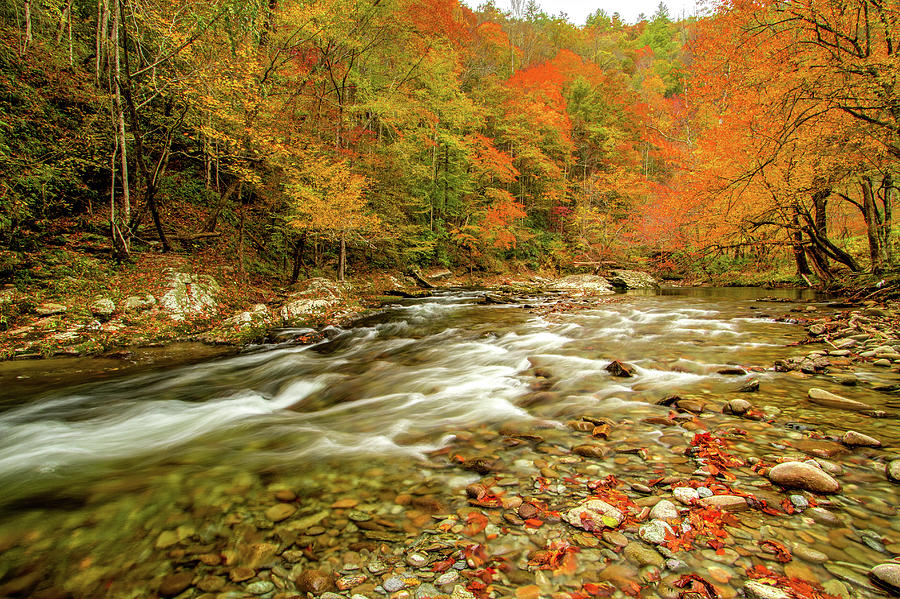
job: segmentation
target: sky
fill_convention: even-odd
[[[617,11],[624,21],[630,23],[636,22],[641,12],[649,18],[656,10],[660,0],[536,0],[545,13],[556,16],[561,12],[566,13],[570,21],[578,25],[583,25],[588,15],[598,9],[602,9],[610,15]],[[695,0],[664,0],[668,7],[671,18],[676,19],[682,16],[690,16],[696,13]],[[510,0],[495,0],[495,4],[502,10],[510,10]],[[483,0],[462,0],[472,8],[476,8]]]

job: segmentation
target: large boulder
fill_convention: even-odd
[[[571,275],[557,280],[553,283],[552,287],[559,290],[568,292],[571,295],[606,295],[615,293],[615,289],[609,281],[601,276],[583,274],[585,275]]]
[[[279,311],[279,315],[285,324],[295,321],[302,320],[315,316],[320,316],[336,308],[342,300],[340,283],[321,278],[313,278],[303,284],[302,289],[291,294]]]
[[[179,271],[169,270],[168,275],[167,290],[160,300],[160,304],[173,320],[179,321],[198,316],[214,314],[217,310],[217,302],[216,298],[221,288],[212,276],[206,275],[196,275]]]
[[[620,269],[622,270],[613,270],[608,278],[610,283],[616,288],[621,289],[655,289],[659,287],[658,283],[652,276],[645,272],[632,270]]]

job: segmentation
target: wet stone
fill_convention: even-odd
[[[181,593],[191,586],[194,576],[192,572],[181,572],[169,575],[163,578],[158,588],[159,594],[164,597],[173,597]]]
[[[454,570],[451,570],[439,576],[434,580],[434,584],[439,587],[447,585],[454,584],[458,581],[460,577],[458,572]]]
[[[246,591],[254,595],[262,595],[269,592],[273,591],[275,587],[273,583],[269,581],[257,581],[247,585],[245,588]]]
[[[321,570],[310,569],[302,571],[295,581],[298,589],[303,592],[308,592],[314,595],[320,595],[325,592],[334,590],[336,588],[332,575]]]
[[[743,585],[743,589],[748,599],[791,599],[791,595],[784,591],[776,587],[755,581],[748,581]]]
[[[900,563],[894,562],[878,564],[870,570],[869,575],[871,579],[876,585],[889,591],[895,594],[900,594]]]
[[[844,444],[851,447],[880,447],[882,442],[870,436],[849,429],[842,437],[840,441]]]
[[[900,483],[900,459],[896,459],[891,461],[886,465],[885,470],[885,474],[888,480],[896,483]]]
[[[663,567],[665,562],[663,556],[653,549],[642,544],[633,542],[625,546],[623,552],[626,558],[630,561],[641,567],[651,565],[659,568]]]
[[[839,483],[833,478],[820,469],[801,462],[786,462],[777,465],[770,469],[767,475],[772,482],[788,488],[798,488],[819,493],[836,493],[840,488]]]
[[[654,545],[659,545],[665,542],[666,534],[674,534],[673,530],[669,524],[662,520],[653,520],[648,523],[640,527],[638,533],[639,537],[643,540]]]
[[[267,509],[265,514],[267,519],[273,522],[280,522],[292,516],[297,510],[296,506],[289,503],[279,503]]]
[[[229,572],[229,578],[234,582],[240,582],[251,579],[256,575],[256,571],[254,569],[246,567],[236,567]]]

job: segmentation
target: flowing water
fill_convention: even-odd
[[[572,476],[615,476],[632,484],[674,474],[689,478],[696,467],[683,453],[699,420],[672,427],[646,423],[671,412],[653,403],[674,393],[716,405],[739,396],[750,400],[772,423],[708,413],[702,418],[705,428],[740,426],[749,432],[735,441],[734,453],[771,462],[794,451],[790,445],[811,430],[832,436],[850,428],[879,437],[889,450],[857,450],[843,458],[842,494],[819,501],[840,516],[834,523],[803,516],[745,514],[724,559],[711,549],[675,555],[691,570],[715,578],[724,597],[741,587],[743,568],[760,562],[780,573],[782,564],[765,560],[755,543],[764,538],[817,549],[787,571],[857,596],[877,596],[864,577],[869,568],[897,554],[900,530],[896,516],[897,488],[884,479],[884,461],[900,440],[894,396],[874,392],[867,383],[897,383],[896,371],[857,370],[861,385],[843,388],[827,376],[808,377],[770,370],[775,359],[804,355],[810,348],[790,345],[806,337],[803,328],[782,320],[799,304],[758,301],[763,295],[808,300],[795,292],[704,289],[603,297],[570,310],[554,296],[528,299],[530,303],[484,304],[484,292],[458,292],[389,306],[316,346],[271,345],[202,363],[131,374],[115,380],[82,383],[40,391],[25,379],[5,378],[0,421],[0,596],[152,597],[166,575],[189,570],[195,578],[186,589],[159,589],[163,595],[240,597],[290,592],[297,573],[312,566],[347,574],[377,553],[378,542],[404,548],[441,518],[466,515],[464,486],[482,477],[459,466],[459,461],[486,456],[495,462],[492,482],[521,494],[528,489],[564,511]],[[586,414],[611,419],[610,455],[593,460],[572,455],[573,434],[564,422]],[[616,566],[616,548],[581,544],[595,559],[572,576],[537,579],[543,593],[570,590]],[[828,389],[889,412],[887,420],[811,406],[804,398],[811,385]],[[508,532],[498,515],[491,517],[511,558],[529,549],[564,534],[563,527]],[[645,586],[641,596],[665,595],[644,563],[624,572]],[[748,470],[740,480],[761,493],[788,497]],[[635,377],[613,378],[605,368],[614,358],[634,365]],[[510,595],[523,582],[511,573],[496,580],[495,595]],[[353,591],[374,598],[384,591],[375,575]],[[269,514],[279,490],[290,505],[285,519]],[[760,381],[760,393],[738,393],[738,388],[750,378]],[[240,564],[252,568],[246,581],[233,572]],[[718,373],[737,366],[748,371],[744,376]],[[428,583],[428,570],[415,575]]]

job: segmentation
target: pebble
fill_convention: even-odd
[[[841,439],[841,442],[846,445],[852,447],[860,446],[865,447],[880,447],[882,442],[870,436],[851,430],[845,432],[845,433]]]
[[[816,388],[811,388],[808,392],[808,396],[811,402],[833,408],[855,411],[867,411],[872,408],[867,404],[839,396],[824,390]]]
[[[809,502],[805,497],[801,495],[794,494],[789,496],[792,505],[797,509],[801,511],[809,507]]]
[[[434,584],[439,587],[447,585],[454,584],[459,580],[460,576],[458,572],[454,570],[451,570],[439,576],[439,577],[434,580]]]
[[[297,510],[295,505],[288,503],[280,503],[271,507],[266,511],[265,515],[267,519],[273,522],[280,522],[292,516]]]
[[[632,542],[624,548],[623,553],[628,560],[641,567],[650,565],[660,568],[664,566],[665,562],[664,558],[655,550],[640,543]]]
[[[406,558],[406,563],[410,566],[416,568],[420,568],[424,566],[428,563],[428,556],[421,553],[414,552],[407,555]]]
[[[406,584],[403,579],[397,576],[392,576],[386,580],[382,583],[382,587],[387,591],[392,593],[400,590],[405,588]]]
[[[588,499],[564,514],[563,519],[573,526],[587,530],[601,526],[611,528],[617,527],[624,520],[624,515],[616,508],[601,500],[595,499]]]
[[[666,500],[662,500],[654,505],[650,512],[650,517],[654,519],[661,519],[665,520],[677,518],[679,514],[677,509],[671,501]]]
[[[664,521],[656,519],[645,524],[639,528],[638,535],[642,540],[655,545],[659,545],[665,542],[667,532],[668,534],[675,534],[670,525]]]
[[[275,587],[273,583],[269,581],[257,581],[250,584],[245,587],[246,591],[254,595],[262,595],[269,592],[273,591]]]
[[[362,584],[367,580],[367,576],[363,574],[350,574],[340,578],[336,581],[336,585],[339,590],[349,590]]]
[[[700,486],[702,487],[697,487],[698,496],[702,499],[705,498],[710,497],[714,494],[710,489],[704,486]]]
[[[873,582],[877,585],[895,594],[900,593],[900,563],[894,562],[888,562],[876,566],[870,570],[869,575]]]
[[[787,488],[798,488],[819,493],[836,493],[840,488],[840,483],[820,469],[803,462],[784,462],[770,469],[767,475],[772,482]]]
[[[673,490],[673,494],[676,499],[683,504],[688,505],[693,501],[699,499],[699,493],[696,489],[689,487],[677,487]]]
[[[169,575],[163,578],[158,588],[159,594],[164,597],[173,597],[181,593],[190,587],[194,577],[193,572],[181,572]]]
[[[727,495],[714,495],[700,500],[703,505],[710,507],[714,507],[722,511],[729,512],[739,512],[748,510],[750,507],[745,498],[741,496]]]
[[[295,581],[298,589],[302,592],[308,592],[318,596],[327,591],[333,591],[336,587],[332,575],[321,570],[310,569],[302,571]]]
[[[755,581],[748,581],[743,585],[743,589],[748,599],[791,599],[791,595],[784,591],[776,587]]]
[[[888,480],[896,483],[900,483],[900,459],[896,459],[891,461],[886,465],[885,470],[885,474]]]

